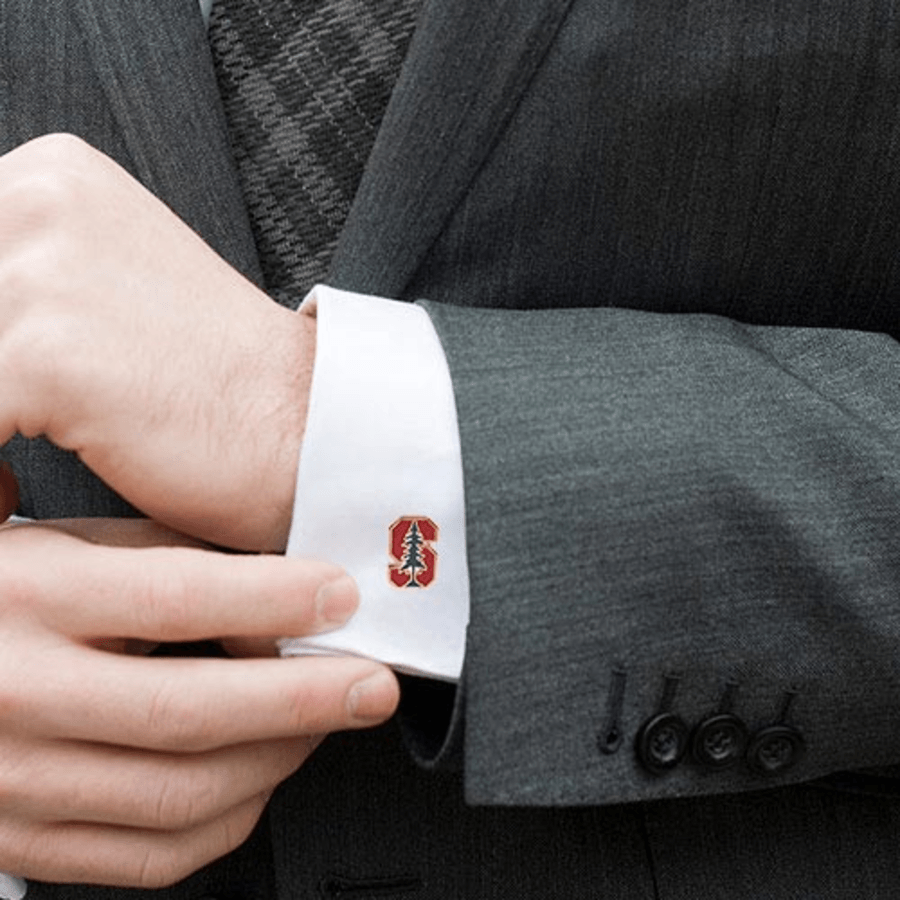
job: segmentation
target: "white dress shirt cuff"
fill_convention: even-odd
[[[300,458],[293,520],[287,554],[324,558],[342,565],[358,581],[361,597],[360,609],[346,626],[329,634],[280,641],[284,654],[347,653],[376,658],[400,670],[447,680],[458,680],[462,667],[469,608],[462,467],[453,390],[444,354],[427,313],[415,305],[344,292],[318,285],[302,304],[300,313],[317,317],[316,357],[305,433]]]
[[[3,900],[23,900],[27,892],[27,884],[23,879],[0,872],[0,897]]]

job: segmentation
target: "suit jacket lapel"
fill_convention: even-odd
[[[342,287],[399,297],[497,140],[555,34],[572,0],[424,0],[421,19],[332,264],[331,282]],[[104,0],[73,0],[109,103],[119,123],[138,176],[235,266],[259,284],[261,275],[232,157],[203,25],[196,5],[185,0],[109,3]]]
[[[0,0],[0,152],[47,132],[66,131],[80,135],[140,178],[233,264],[251,276],[259,274],[254,249],[223,126],[204,33],[195,0],[120,0]],[[64,453],[43,440],[27,441],[17,437],[3,448],[3,456],[14,463],[21,483],[23,511],[41,518],[86,515],[129,515],[135,512],[86,469],[74,454]]]
[[[332,263],[330,281],[339,287],[400,298],[417,267],[496,142],[557,31],[572,0],[425,0],[419,25]]]
[[[98,0],[73,0],[76,15],[87,37],[95,69],[122,134],[138,178],[166,202],[230,262],[257,283],[263,282],[233,160],[201,15],[196,0],[155,0],[151,3]]]

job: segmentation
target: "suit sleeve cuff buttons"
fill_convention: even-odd
[[[636,735],[634,749],[637,760],[645,771],[655,776],[662,776],[674,770],[684,761],[689,761],[699,769],[708,772],[721,772],[744,764],[753,774],[766,778],[781,776],[796,766],[805,755],[805,741],[800,731],[786,721],[793,693],[786,695],[778,721],[763,727],[751,734],[745,722],[729,710],[735,689],[730,686],[718,711],[704,718],[692,728],[671,709],[678,679],[667,678],[663,698],[655,714],[643,723]]]

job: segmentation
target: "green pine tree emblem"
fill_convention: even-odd
[[[416,578],[417,573],[425,570],[426,564],[421,550],[424,541],[416,521],[413,520],[402,543],[404,553],[398,570],[408,573],[409,580],[404,587],[422,587]]]

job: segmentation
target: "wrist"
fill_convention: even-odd
[[[258,489],[248,498],[244,521],[247,529],[246,548],[268,552],[283,552],[286,547],[293,513],[299,457],[305,430],[316,347],[316,323],[313,317],[298,313],[287,313],[290,318],[289,328],[284,316],[279,316],[272,334],[272,343],[267,350],[267,370],[262,392],[269,399],[258,407],[258,414],[252,417],[254,424],[245,437],[248,442],[268,444],[263,454],[249,452],[246,457],[261,469],[257,474]]]

